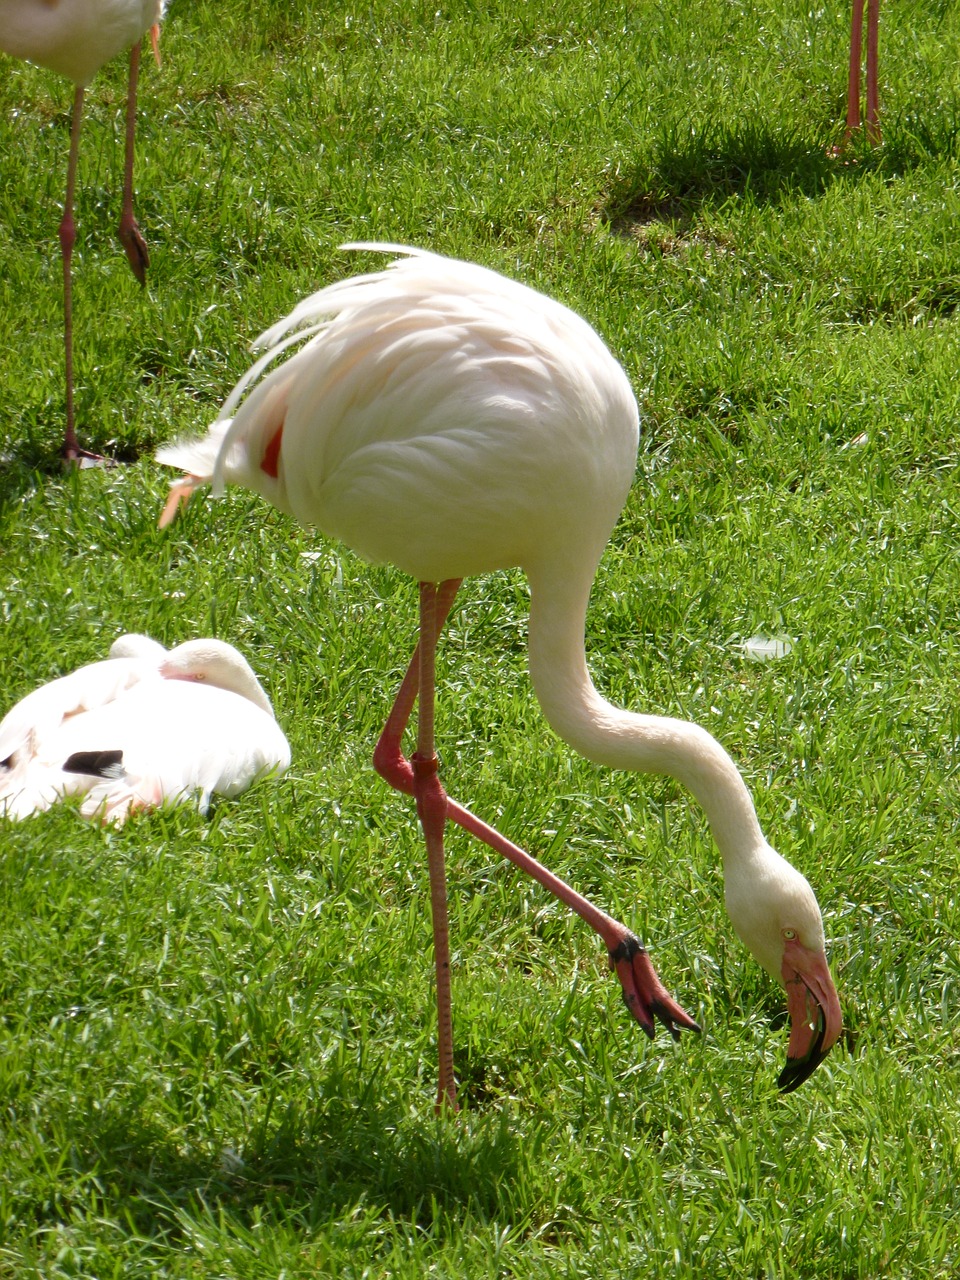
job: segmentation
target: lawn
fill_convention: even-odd
[[[152,254],[147,290],[139,289],[116,242],[125,64],[118,58],[90,86],[81,155],[75,288],[79,430],[84,443],[125,460],[115,469],[62,473],[61,281],[56,239],[68,143],[70,85],[41,70],[0,59],[0,677],[1,711],[40,682],[102,655],[121,631],[146,631],[167,644],[214,633],[241,647],[266,685],[294,750],[290,773],[202,816],[187,808],[139,818],[116,832],[84,823],[70,807],[0,829],[0,1276],[28,1280],[500,1277],[940,1278],[960,1271],[960,897],[959,890],[960,593],[960,9],[947,1],[883,0],[881,45],[884,145],[834,151],[843,119],[848,8],[788,0],[521,4],[260,1],[173,0],[162,31],[162,67],[145,60],[141,83],[137,211]],[[630,374],[644,429],[636,483],[601,566],[587,625],[596,684],[618,704],[701,721],[741,764],[769,839],[811,879],[823,910],[846,1034],[812,1079],[786,1098],[775,1087],[786,1044],[783,994],[744,952],[725,917],[719,861],[700,811],[674,782],[602,770],[576,757],[546,726],[525,674],[526,582],[516,571],[468,582],[440,649],[438,734],[448,790],[642,935],[668,988],[705,1028],[701,1038],[647,1040],[625,1011],[598,941],[535,886],[458,831],[449,840],[455,1036],[463,1112],[434,1117],[436,1038],[426,866],[412,804],[376,779],[369,758],[416,637],[416,591],[405,577],[306,533],[249,493],[198,499],[169,531],[155,528],[168,477],[151,459],[157,444],[208,424],[249,359],[248,343],[309,291],[370,263],[337,247],[362,238],[411,243],[482,262],[558,297],[593,322]],[[752,663],[745,640],[789,636],[786,656]]]

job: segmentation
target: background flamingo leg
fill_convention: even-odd
[[[62,258],[64,311],[64,344],[66,391],[66,428],[62,454],[66,462],[76,461],[82,454],[78,444],[75,426],[72,301],[72,257],[76,236],[74,209],[76,175],[84,96],[84,89],[78,85],[74,96],[64,209],[58,232]]]
[[[145,285],[146,271],[149,265],[148,249],[135,217],[133,207],[133,178],[137,91],[142,42],[138,41],[131,49],[130,54],[126,118],[124,176],[121,217],[118,229],[118,235],[134,274],[141,285]]]
[[[845,140],[849,139],[852,133],[865,124],[867,141],[872,145],[880,143],[878,68],[879,16],[880,0],[853,0],[848,85],[848,103]],[[865,120],[861,120],[861,79],[863,71],[863,21],[865,8],[867,17],[866,60],[866,107]]]
[[[848,101],[845,137],[849,138],[852,133],[859,128],[861,123],[860,104],[860,92],[862,49],[862,35],[864,0],[853,0],[851,27],[850,54],[848,82]]]
[[[868,141],[872,144],[879,144],[881,137],[879,121],[878,53],[879,33],[879,10],[880,0],[868,0],[867,15],[866,88],[866,132]]]

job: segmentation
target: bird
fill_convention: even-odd
[[[872,145],[880,143],[878,71],[879,13],[880,0],[853,0],[847,101],[848,105],[845,135],[847,140],[864,125],[866,139]],[[865,7],[867,15],[866,66],[866,114],[861,117],[861,81],[863,58],[863,20]]]
[[[81,796],[80,815],[120,825],[132,812],[185,802],[197,794],[200,811],[207,812],[213,792],[233,798],[263,776],[283,773],[290,764],[290,749],[266,694],[245,658],[232,645],[213,639],[191,639],[168,651],[149,637],[130,634],[116,639],[106,660],[88,664],[29,693],[0,720],[0,813],[17,820],[47,809],[67,795]]]
[[[99,69],[125,49],[130,48],[126,120],[124,184],[118,235],[135,276],[143,286],[149,261],[148,249],[133,212],[133,176],[136,97],[143,34],[150,32],[155,57],[159,63],[158,32],[166,0],[0,0],[0,51],[43,66],[71,80],[75,86],[64,210],[59,228],[63,272],[66,403],[66,429],[61,452],[66,464],[95,465],[104,459],[80,446],[76,432],[74,389],[72,281],[71,261],[76,235],[74,195],[85,89]]]
[[[566,306],[487,268],[401,245],[356,243],[342,248],[394,254],[386,268],[332,283],[304,300],[253,344],[265,352],[238,382],[206,436],[161,446],[156,459],[187,473],[172,483],[160,523],[166,525],[200,485],[211,483],[216,497],[228,482],[249,488],[304,525],[346,544],[366,560],[394,565],[419,583],[419,641],[375,750],[374,767],[395,789],[415,796],[430,872],[438,1011],[438,1110],[458,1107],[453,1059],[449,945],[443,846],[444,825],[451,820],[512,861],[581,917],[603,940],[629,1010],[651,1038],[659,1020],[674,1037],[701,1028],[667,992],[639,938],[446,793],[440,781],[434,740],[435,654],[439,635],[463,577],[519,566],[526,574],[530,593],[528,664],[535,694],[552,729],[584,757],[607,767],[673,775],[703,806],[722,858],[727,909],[737,933],[761,966],[786,988],[791,1030],[780,1086],[789,1092],[811,1075],[840,1035],[842,1014],[826,958],[822,914],[808,880],[766,842],[749,791],[729,754],[705,729],[689,721],[622,710],[602,697],[587,670],[585,615],[599,561],[634,480],[639,438],[638,407],[626,374],[592,326]],[[402,736],[419,699],[416,748],[408,758]],[[299,341],[305,345],[274,368],[268,366]]]

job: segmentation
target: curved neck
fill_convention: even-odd
[[[252,672],[248,671],[244,675],[242,683],[238,680],[238,687],[236,691],[256,705],[262,710],[275,719],[275,713],[271,702],[263,688]]]
[[[584,624],[594,569],[587,576],[571,559],[570,563],[527,572],[531,590],[529,665],[533,686],[546,718],[557,733],[586,758],[608,767],[672,776],[688,788],[703,808],[727,870],[751,860],[768,847],[759,826],[751,796],[737,768],[723,747],[700,725],[668,717],[631,713],[610,704],[597,692],[587,668],[584,645]]]

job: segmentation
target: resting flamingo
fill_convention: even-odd
[[[582,755],[607,767],[671,774],[701,802],[722,855],[727,909],[740,937],[765,970],[785,985],[792,1028],[780,1087],[792,1090],[810,1075],[841,1033],[841,1010],[826,960],[821,912],[807,880],[766,843],[747,788],[729,755],[705,729],[682,720],[623,711],[600,696],[586,668],[584,618],[598,562],[635,476],[639,412],[625,373],[587,322],[555,301],[482,267],[395,245],[351,245],[404,255],[379,272],[335,283],[306,299],[257,342],[267,352],[238,384],[206,438],[164,446],[157,459],[189,473],[172,485],[162,524],[200,484],[242,483],[303,523],[341,540],[369,561],[393,563],[420,583],[420,639],[375,752],[375,768],[397,789],[414,795],[426,842],[430,874],[438,1003],[439,1073],[438,1106],[456,1106],[443,839],[446,820],[455,822],[508,858],[584,919],[602,938],[632,1014],[651,1037],[658,1019],[675,1036],[699,1026],[664,989],[639,938],[445,793],[438,776],[433,726],[435,649],[461,577],[521,566],[530,584],[529,669],[538,699],[551,726]],[[419,696],[417,746],[409,760],[403,753],[402,735]],[[268,374],[265,366],[303,338],[307,345]]]
[[[46,810],[67,795],[82,796],[81,815],[120,824],[131,812],[184,802],[196,795],[201,811],[206,811],[214,792],[233,798],[263,776],[282,773],[290,763],[289,747],[268,698],[246,659],[231,645],[212,639],[190,640],[169,651],[147,637],[132,635],[114,641],[108,659],[86,665],[29,693],[0,721],[0,814],[15,820]]]
[[[167,0],[0,0],[0,50],[43,66],[70,79],[75,84],[65,202],[59,232],[63,268],[66,405],[66,427],[62,453],[68,463],[103,461],[99,456],[80,447],[75,425],[71,256],[75,241],[74,198],[84,93],[99,68],[125,49],[131,48],[126,114],[125,161],[121,218],[118,233],[133,272],[142,286],[149,263],[148,250],[133,212],[133,176],[136,99],[142,37],[149,29],[156,57],[159,22]]]

